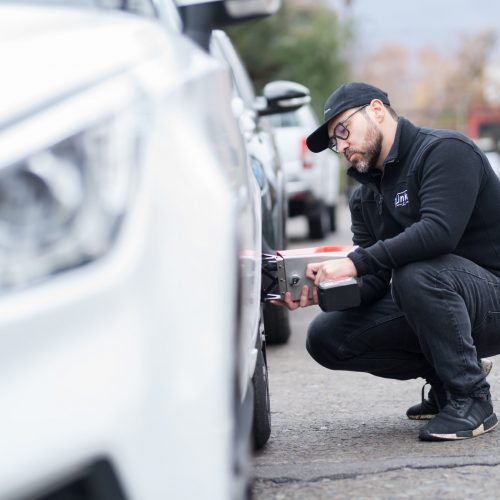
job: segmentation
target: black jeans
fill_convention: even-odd
[[[382,377],[401,380],[422,377],[431,383],[442,383],[451,394],[459,396],[477,396],[490,393],[479,358],[500,353],[500,278],[465,258],[450,254],[434,259],[413,263],[393,271],[391,290],[381,299],[371,304],[347,310],[321,314],[310,324],[306,344],[307,350],[318,363],[330,369],[366,372]]]

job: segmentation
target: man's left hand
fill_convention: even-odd
[[[351,259],[347,258],[329,260],[318,263],[312,263],[307,265],[306,275],[309,279],[313,280],[316,286],[318,286],[320,282],[333,281],[343,278],[357,277],[357,271]]]

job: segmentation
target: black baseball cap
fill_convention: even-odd
[[[378,99],[385,105],[391,106],[386,92],[374,86],[365,83],[355,82],[351,82],[343,85],[333,92],[326,101],[324,108],[324,123],[311,134],[307,138],[307,145],[310,150],[315,153],[319,153],[327,148],[329,143],[328,130],[328,123],[334,118],[345,110],[369,104],[374,99]]]

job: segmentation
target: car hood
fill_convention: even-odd
[[[96,83],[100,80],[113,74],[118,74],[133,63],[153,55],[156,46],[155,39],[164,35],[161,29],[151,29],[151,22],[122,13],[92,9],[4,4],[0,8],[0,67],[9,67],[9,72],[3,72],[0,81],[0,90],[4,99],[0,111],[0,126],[5,126],[5,120],[12,121],[37,107],[45,105],[67,93],[76,91],[81,85]],[[33,57],[33,45],[37,46],[37,57]],[[98,46],[98,51],[88,49]],[[122,50],[115,50],[119,44]],[[130,50],[122,49],[130,46]],[[137,43],[138,37],[142,43]]]

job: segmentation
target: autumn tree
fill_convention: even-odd
[[[413,107],[411,100],[408,99],[408,95],[412,93],[412,88],[413,82],[410,67],[410,58],[408,49],[403,46],[395,44],[386,44],[379,49],[370,53],[369,56],[364,58],[364,64],[362,64],[356,77],[359,81],[364,81],[379,87],[388,93],[392,104],[399,113],[407,116]]]
[[[420,125],[450,128],[465,131],[470,105],[485,104],[486,72],[490,57],[496,43],[496,32],[488,30],[462,38],[457,49],[450,54],[446,54],[432,46],[424,46],[415,55],[407,48],[400,45],[386,45],[375,51],[365,54],[356,78],[375,84],[388,92],[392,103],[398,112]]]
[[[446,118],[452,127],[461,130],[465,130],[469,108],[473,104],[485,104],[485,77],[488,61],[496,43],[496,31],[487,30],[478,34],[465,37],[462,41],[453,59],[453,63],[443,85],[446,107]]]

